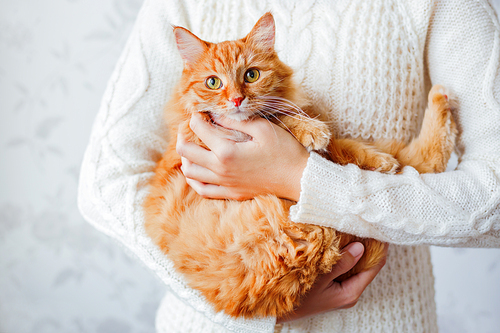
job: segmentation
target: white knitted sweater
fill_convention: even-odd
[[[282,60],[294,68],[297,79],[315,104],[329,111],[336,134],[341,137],[388,138],[407,140],[417,134],[431,84],[440,83],[454,91],[460,103],[455,115],[460,132],[458,139],[459,164],[457,170],[441,174],[421,175],[407,167],[401,175],[387,175],[361,170],[355,166],[338,166],[312,153],[303,175],[300,201],[292,209],[292,220],[331,226],[342,231],[392,242],[386,266],[366,290],[357,305],[351,309],[336,311],[283,325],[281,332],[437,332],[432,269],[428,245],[490,247],[500,247],[500,28],[494,12],[486,0],[368,0],[233,1],[211,0],[202,1],[146,0],[131,36],[111,78],[94,125],[82,167],[79,191],[79,206],[86,219],[100,230],[117,239],[133,252],[171,288],[157,314],[157,329],[162,332],[273,332],[275,319],[234,320],[220,313],[214,313],[198,292],[190,289],[172,267],[172,263],[154,246],[144,232],[141,204],[146,194],[146,184],[167,143],[162,109],[181,73],[182,65],[171,32],[171,24],[187,27],[201,38],[215,42],[243,37],[263,13],[272,10],[277,24],[276,47]]]

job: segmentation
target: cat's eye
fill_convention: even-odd
[[[260,72],[256,69],[250,69],[246,71],[244,75],[244,80],[249,83],[252,83],[258,80],[260,76]]]
[[[212,76],[206,79],[205,84],[207,87],[208,88],[214,90],[220,89],[222,86],[222,82],[219,78],[215,76]]]

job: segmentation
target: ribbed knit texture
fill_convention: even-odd
[[[386,266],[368,287],[355,307],[285,324],[279,329],[283,332],[437,332],[432,269],[428,245],[500,247],[500,28],[494,12],[485,0],[432,1],[428,0],[275,1],[255,0],[227,1],[202,1],[146,0],[130,38],[111,78],[94,125],[82,167],[79,191],[79,207],[85,218],[97,228],[119,241],[134,253],[171,288],[157,313],[158,332],[273,332],[276,319],[235,320],[212,310],[197,291],[188,288],[183,278],[174,271],[172,263],[151,243],[143,228],[144,219],[141,205],[147,191],[147,182],[167,145],[162,109],[181,74],[182,66],[171,32],[171,24],[186,27],[202,38],[215,42],[244,36],[263,13],[271,9],[277,22],[276,48],[282,60],[294,68],[297,80],[315,104],[326,113],[338,137],[389,138],[408,140],[417,134],[431,84],[442,84],[454,91],[459,103],[455,116],[460,132],[458,140],[459,165],[456,171],[435,175],[420,175],[408,167],[401,175],[386,175],[361,170],[354,166],[340,167],[312,153],[303,175],[300,201],[292,209],[292,220],[330,226],[346,232],[399,244],[390,247]]]

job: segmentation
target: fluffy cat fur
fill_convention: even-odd
[[[407,144],[390,140],[376,141],[372,143],[348,139],[336,139],[293,80],[293,70],[279,60],[274,50],[275,25],[272,15],[268,12],[256,24],[250,33],[242,39],[214,44],[203,41],[184,28],[174,27],[174,33],[178,47],[184,62],[182,77],[165,110],[170,129],[169,145],[157,167],[150,184],[150,192],[144,203],[146,230],[150,237],[173,262],[177,270],[183,274],[191,287],[200,291],[215,309],[236,317],[283,316],[292,311],[311,287],[319,275],[328,272],[341,256],[341,249],[350,242],[359,241],[366,247],[363,257],[352,270],[340,278],[341,280],[377,264],[383,255],[383,243],[372,239],[363,239],[325,227],[291,222],[289,218],[289,209],[293,202],[269,194],[243,201],[204,199],[188,186],[180,169],[181,160],[175,149],[177,131],[184,131],[190,141],[203,145],[190,129],[188,124],[192,113],[200,112],[214,125],[213,118],[219,116],[242,120],[261,115],[287,129],[309,150],[317,151],[332,161],[344,165],[352,162],[363,168],[391,173],[408,164],[423,173],[444,171],[454,144],[455,126],[451,115],[449,102],[443,87],[435,85],[429,93],[429,101],[420,135]],[[257,69],[261,75],[254,83],[245,82],[244,75],[250,69]],[[219,127],[221,134],[237,140],[246,140],[245,135]],[[209,89],[206,79],[215,75],[222,81],[220,89]],[[237,108],[234,96],[244,98]]]

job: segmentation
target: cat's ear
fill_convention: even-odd
[[[266,50],[272,51],[274,50],[275,36],[275,24],[273,16],[269,11],[260,18],[251,31],[245,38],[247,42],[251,42],[257,46]]]
[[[197,61],[206,49],[207,47],[207,43],[200,39],[188,30],[184,28],[180,27],[174,27],[173,31],[178,49],[182,58],[187,66]]]

